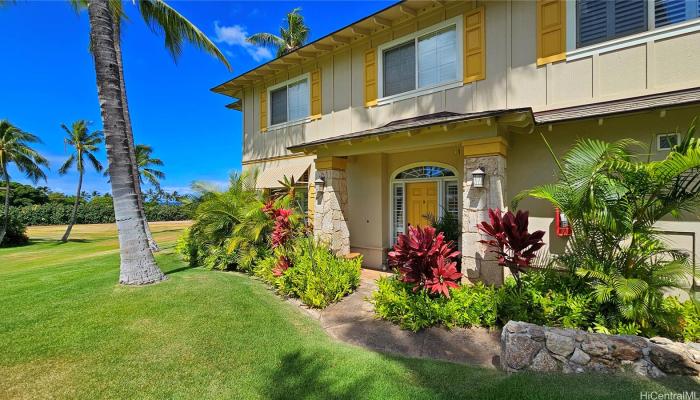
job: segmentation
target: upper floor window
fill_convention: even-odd
[[[300,120],[309,116],[309,110],[310,96],[308,82],[308,78],[304,77],[303,79],[286,82],[272,87],[269,91],[270,124],[273,125]]]
[[[691,19],[698,18],[700,15],[700,1],[696,0],[655,0],[654,4],[655,18],[655,27],[661,27],[685,21]]]
[[[458,80],[461,56],[457,20],[451,20],[427,31],[422,31],[391,43],[386,46],[380,47],[381,61],[380,73],[382,82],[380,97],[392,96],[434,86]]]
[[[582,47],[662,27],[696,18],[700,10],[700,0],[656,0],[652,1],[642,0],[577,0],[576,27],[576,39],[577,47]]]

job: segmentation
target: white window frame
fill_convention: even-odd
[[[661,138],[664,137],[671,136],[675,136],[676,138],[676,143],[680,143],[680,135],[679,133],[675,133],[671,132],[673,133],[660,133],[656,135],[657,151],[669,151],[673,148],[662,148],[661,145]]]
[[[311,86],[310,79],[310,73],[306,73],[292,78],[267,88],[266,94],[267,98],[267,116],[268,130],[286,127],[307,122],[310,120],[310,110],[311,106],[310,95]],[[277,89],[297,83],[304,80],[307,81],[309,104],[309,115],[295,120],[289,120],[285,122],[272,125],[272,105],[271,92]],[[289,98],[287,98],[287,116],[289,116]]]
[[[394,185],[398,184],[403,186],[403,190],[404,202],[406,201],[407,195],[405,184],[413,182],[436,182],[438,190],[437,196],[438,200],[437,206],[438,210],[438,217],[442,217],[444,213],[445,189],[445,182],[453,181],[457,183],[458,189],[458,211],[462,206],[462,196],[459,195],[461,191],[460,188],[461,177],[458,170],[451,165],[439,162],[418,162],[405,165],[393,171],[391,177],[389,184],[389,209],[389,243],[392,247],[395,243],[394,208]],[[454,176],[426,178],[397,179],[398,174],[409,169],[423,166],[435,166],[447,169],[454,173]],[[402,219],[406,225],[406,207],[404,203]]]
[[[583,47],[577,48],[576,43],[577,21],[577,0],[567,1],[567,26],[567,49],[566,60],[571,61],[589,57],[593,55],[619,50],[640,45],[650,41],[656,41],[700,31],[700,18],[693,19],[659,28],[654,28],[655,18],[654,1],[647,2],[649,8],[647,12],[648,24],[648,30],[644,32],[609,40]]]
[[[459,15],[439,23],[383,44],[377,47],[377,54],[378,60],[377,64],[378,90],[378,105],[390,103],[395,101],[426,94],[434,93],[438,91],[460,86],[463,84],[463,16]],[[418,53],[417,38],[442,30],[452,26],[456,28],[456,40],[457,52],[456,79],[451,81],[444,82],[420,88],[418,86]],[[383,96],[383,59],[384,51],[391,48],[412,40],[416,43],[415,53],[416,61],[416,66],[415,85],[416,89],[409,91],[389,96]]]

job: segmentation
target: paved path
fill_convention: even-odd
[[[387,321],[376,319],[372,304],[366,300],[376,288],[375,280],[382,274],[375,271],[363,270],[360,286],[358,290],[340,302],[332,305],[321,311],[304,309],[320,322],[321,326],[333,337],[341,341],[378,351],[413,357],[429,358],[493,368],[499,366],[500,342],[500,330],[492,331],[482,328],[457,328],[450,330],[438,327],[430,328],[417,333],[401,329],[396,325]]]

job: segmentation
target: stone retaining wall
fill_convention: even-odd
[[[629,370],[641,375],[651,377],[660,377],[666,374],[700,376],[700,345],[696,343],[680,343],[658,337],[650,339],[636,336],[598,334],[579,330],[544,327],[524,322],[510,321],[503,329],[501,336],[501,366],[505,371],[514,372],[529,370],[533,371],[574,373],[587,371],[602,372],[614,372]]]

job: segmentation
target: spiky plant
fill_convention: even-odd
[[[644,149],[645,145],[627,138],[611,143],[590,139],[580,140],[561,160],[554,155],[549,144],[545,142],[559,169],[560,179],[556,183],[539,186],[520,193],[514,200],[514,206],[526,196],[547,200],[566,214],[574,231],[567,251],[556,262],[566,267],[586,281],[590,285],[601,308],[611,320],[637,323],[644,330],[650,328],[652,319],[658,323],[665,317],[661,305],[664,288],[683,287],[693,272],[687,253],[671,249],[662,239],[656,225],[662,218],[696,212],[700,197],[700,146],[694,137],[696,128],[694,120],[683,140],[661,161],[640,160],[633,151],[634,147]],[[678,321],[668,320],[667,325]]]

